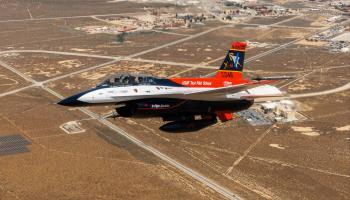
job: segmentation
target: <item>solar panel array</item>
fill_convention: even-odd
[[[9,155],[15,154],[28,152],[30,151],[27,146],[31,144],[31,142],[29,141],[21,135],[20,134],[16,134],[14,135],[0,136],[0,156]]]

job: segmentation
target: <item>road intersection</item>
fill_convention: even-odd
[[[62,79],[67,77],[103,67],[123,60],[132,60],[136,61],[182,66],[194,68],[200,68],[215,69],[218,67],[192,64],[180,63],[164,61],[156,61],[136,58],[142,55],[170,46],[184,42],[222,28],[228,27],[232,27],[232,25],[225,25],[217,27],[192,35],[180,39],[166,44],[124,57],[116,56],[105,56],[82,53],[36,50],[12,50],[0,52],[0,56],[4,54],[13,53],[43,53],[65,55],[109,59],[110,61],[94,66],[93,66],[67,74],[49,79],[41,82],[35,80],[8,64],[0,60],[0,65],[22,77],[22,78],[31,83],[31,85],[0,94],[0,98],[12,94],[34,87],[39,87],[60,99],[64,98],[62,95],[51,89],[45,86],[45,84]],[[108,127],[140,147],[148,151],[184,173],[214,190],[228,199],[241,199],[239,196],[226,188],[220,185],[215,181],[186,166],[151,146],[146,144],[109,121],[88,109],[84,108],[79,108],[80,111],[92,118],[97,120],[102,124]],[[347,90],[350,89],[350,83],[346,83],[346,84],[337,88],[319,92],[308,93],[304,94],[290,95],[291,98],[301,98],[320,95],[326,95]],[[248,62],[262,57],[267,56],[275,52],[285,48],[299,41],[304,38],[300,38],[288,43],[287,43],[263,53],[257,55],[249,59]],[[40,19],[43,20],[48,20],[52,18]],[[75,16],[78,17],[87,17],[85,16]]]

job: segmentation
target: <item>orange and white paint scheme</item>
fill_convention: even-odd
[[[68,106],[81,106],[114,105],[118,114],[123,117],[150,117],[157,116],[162,117],[164,121],[194,121],[197,115],[201,116],[205,119],[218,117],[222,121],[227,121],[232,119],[232,113],[246,109],[253,105],[254,101],[259,98],[282,96],[282,92],[274,86],[268,84],[278,80],[284,79],[287,77],[277,77],[259,78],[251,80],[245,79],[243,75],[245,52],[247,45],[245,42],[233,42],[215,76],[211,77],[169,78],[160,78],[148,75],[134,74],[120,74],[112,75],[100,84],[90,90],[84,91],[58,102],[59,105]]]

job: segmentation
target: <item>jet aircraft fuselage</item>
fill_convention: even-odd
[[[247,109],[254,104],[254,99],[265,97],[278,96],[282,94],[277,88],[268,84],[275,80],[250,80],[243,77],[243,67],[246,43],[240,42],[233,42],[231,48],[228,52],[218,72],[214,77],[196,78],[159,78],[151,76],[136,74],[118,74],[110,77],[94,88],[77,94],[58,102],[59,105],[70,106],[80,106],[111,105],[115,106],[118,114],[123,117],[146,117],[157,116],[162,117],[164,121],[178,121],[195,120],[195,116],[199,115],[204,119],[217,117],[222,121],[226,121],[232,119],[232,113]]]

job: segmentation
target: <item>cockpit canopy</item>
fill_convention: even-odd
[[[144,75],[138,74],[117,74],[109,77],[100,84],[97,86],[122,86],[141,85],[155,85],[158,78],[151,76]]]

